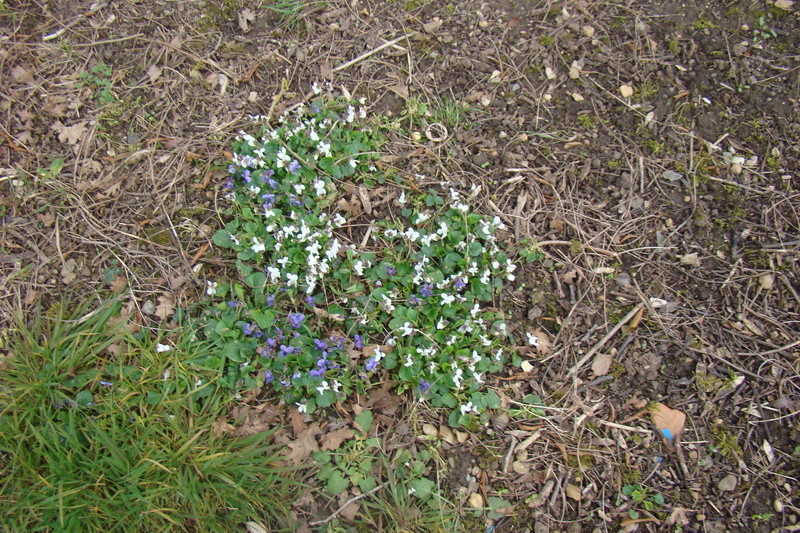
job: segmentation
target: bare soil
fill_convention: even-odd
[[[443,443],[442,479],[456,501],[473,492],[506,498],[514,506],[473,522],[496,533],[535,531],[800,531],[800,252],[800,3],[755,0],[713,1],[359,1],[298,2],[299,11],[286,18],[261,0],[248,4],[234,0],[64,2],[5,0],[0,5],[0,299],[31,314],[44,313],[59,299],[125,295],[134,320],[151,327],[202,296],[202,280],[221,274],[230,262],[208,241],[218,227],[228,142],[238,130],[251,128],[247,114],[274,114],[304,99],[312,81],[328,81],[366,99],[374,114],[398,119],[421,140],[398,132],[386,147],[385,165],[418,184],[447,182],[467,189],[479,185],[478,205],[510,226],[505,240],[514,250],[540,249],[539,261],[517,260],[523,271],[495,303],[513,313],[517,333],[539,328],[551,338],[550,354],[528,354],[529,370],[513,369],[494,384],[511,408],[527,394],[538,394],[548,409],[544,418],[521,419],[499,410],[490,427],[471,433],[465,443]],[[404,418],[406,399],[380,396],[375,407],[389,445],[414,447],[419,429]],[[686,429],[671,443],[654,431],[647,411],[656,401],[687,414]],[[319,495],[297,504],[298,523],[326,517],[338,504]],[[653,509],[618,496],[625,486],[638,484],[665,500]],[[431,411],[419,420],[439,426],[447,422]],[[445,127],[430,140],[425,129],[435,122]]]

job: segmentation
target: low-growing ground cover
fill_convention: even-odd
[[[16,3],[0,2],[0,113],[0,324],[2,422],[26,437],[2,442],[0,501],[13,506],[15,526],[63,529],[79,516],[106,521],[72,492],[53,495],[55,474],[84,489],[90,502],[147,489],[155,513],[141,513],[142,528],[187,530],[420,531],[791,531],[798,523],[798,350],[797,240],[798,32],[797,2],[495,2],[195,2],[181,2]],[[202,457],[214,447],[228,460],[216,470],[242,486],[270,479],[250,500],[209,478],[183,447]],[[83,335],[84,316],[112,297],[126,330]],[[41,364],[64,337],[96,346],[52,376]],[[251,436],[262,443],[252,478],[243,478],[230,452]],[[87,310],[55,322],[62,301],[87,303]],[[292,495],[284,513],[262,489]],[[123,417],[127,408],[149,423],[150,433]],[[37,433],[37,420],[50,420],[49,433]],[[77,459],[90,467],[63,473]]]

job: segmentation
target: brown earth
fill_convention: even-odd
[[[397,172],[413,181],[480,187],[479,205],[511,227],[505,240],[515,251],[538,247],[543,257],[528,264],[497,303],[514,314],[517,332],[539,328],[551,338],[552,352],[530,355],[530,371],[512,370],[494,385],[510,403],[536,393],[548,408],[543,418],[497,412],[491,426],[460,443],[441,442],[443,481],[455,502],[474,491],[512,501],[514,507],[476,522],[495,531],[799,531],[800,476],[800,217],[800,3],[753,0],[679,2],[585,1],[368,1],[284,2],[298,11],[283,17],[268,1],[102,2],[34,2],[0,1],[0,298],[39,314],[61,297],[103,297],[121,291],[140,322],[154,325],[203,293],[195,279],[214,276],[229,263],[208,241],[221,222],[217,216],[229,139],[249,126],[247,114],[273,114],[302,100],[313,80],[328,81],[368,100],[373,114],[398,119],[404,128],[385,147]],[[381,422],[392,446],[416,446],[418,431],[399,415],[407,409],[383,397]],[[656,401],[688,415],[678,443],[668,444],[655,432],[646,410]],[[299,521],[323,518],[338,506],[320,496],[297,507]],[[638,484],[665,501],[653,508],[619,495],[625,486]],[[434,122],[445,126],[441,140],[429,140],[424,132]],[[425,413],[423,420],[441,426],[436,413]]]

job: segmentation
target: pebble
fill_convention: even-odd
[[[479,508],[483,507],[483,500],[482,496],[478,493],[472,493],[468,499],[468,503],[471,507],[475,508]]]
[[[724,492],[729,492],[734,491],[738,483],[738,479],[734,474],[729,474],[720,480],[717,485],[719,489]]]
[[[576,501],[581,501],[582,495],[580,488],[572,484],[567,484],[565,488],[565,492],[566,496]]]
[[[528,473],[530,470],[530,466],[526,463],[519,461],[514,461],[512,464],[512,469],[518,474],[522,475]]]

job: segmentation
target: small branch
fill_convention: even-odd
[[[96,13],[107,6],[109,2],[97,2],[90,7],[90,10],[77,16],[63,27],[55,32],[41,38],[45,42],[52,40],[64,34],[66,30],[70,28],[82,20]]]
[[[619,254],[615,252],[596,247],[591,245],[585,244],[581,244],[582,247],[588,250],[605,255],[616,258]],[[534,243],[540,246],[554,245],[558,245],[571,246],[573,243],[569,241],[553,240],[547,241],[541,241]]]
[[[331,521],[349,505],[385,487],[389,482],[385,482],[373,488],[366,492],[349,499],[334,512],[325,519],[309,523],[310,526],[314,527],[326,524]]]
[[[337,72],[345,69],[355,64],[368,58],[378,52],[386,48],[393,46],[399,42],[412,36],[414,33],[407,34],[387,42],[370,51],[366,52],[355,58],[332,69],[333,72]]]
[[[584,364],[590,360],[619,330],[637,314],[644,305],[643,303],[640,303],[635,307],[621,320],[590,350],[571,368],[567,375],[568,376],[572,376],[576,374]]]

